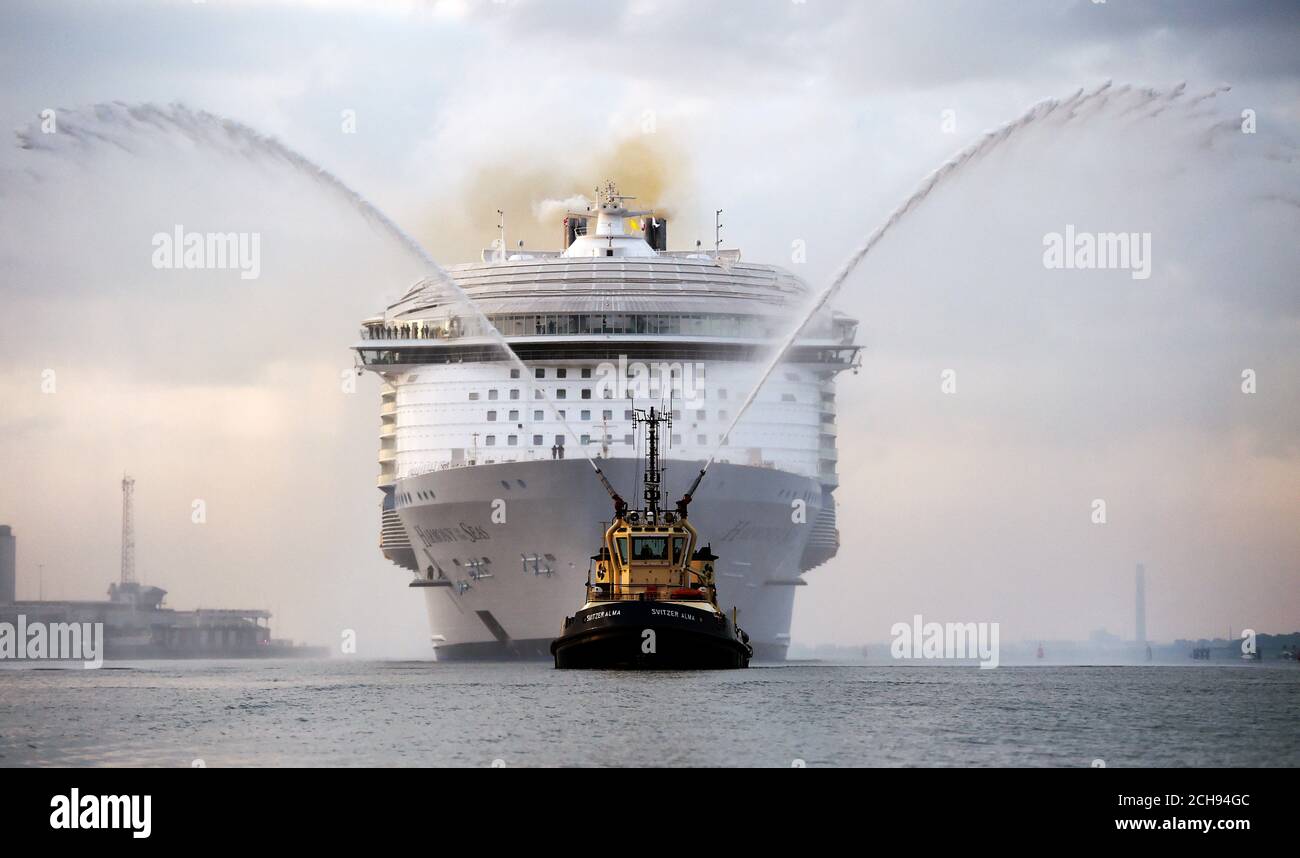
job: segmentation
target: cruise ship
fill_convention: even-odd
[[[669,251],[666,220],[649,211],[634,211],[610,182],[583,211],[571,211],[556,226],[564,238],[560,250],[507,249],[504,235],[476,261],[415,282],[399,301],[365,322],[354,346],[359,367],[381,377],[379,476],[382,506],[379,546],[383,556],[412,575],[410,587],[423,593],[436,659],[550,659],[549,649],[589,572],[591,529],[609,520],[609,500],[592,463],[626,496],[635,496],[642,463],[632,416],[636,406],[667,407],[673,420],[665,451],[664,492],[680,496],[715,451],[717,455],[697,493],[697,529],[711,535],[724,561],[717,571],[760,660],[784,660],[796,590],[807,583],[803,575],[835,556],[839,543],[834,496],[837,480],[835,381],[839,372],[857,367],[856,319],[825,310],[810,322],[729,437],[726,431],[775,348],[809,298],[808,284],[780,267],[743,262],[735,249]]]

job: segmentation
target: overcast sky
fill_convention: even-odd
[[[534,210],[612,177],[671,213],[674,246],[711,239],[713,209],[725,208],[725,241],[753,261],[788,265],[820,287],[871,229],[947,158],[1040,101],[1112,84],[1118,95],[1091,111],[1032,124],[939,187],[870,254],[834,303],[862,320],[863,371],[840,379],[842,553],[799,592],[793,636],[804,643],[876,641],[918,611],[931,620],[1001,621],[1004,639],[1081,638],[1098,627],[1131,637],[1133,564],[1146,563],[1152,638],[1300,629],[1300,171],[1300,6],[1290,3],[1170,2],[670,2],[208,3],[7,2],[0,12],[0,120],[12,130],[32,126],[46,109],[100,135],[51,151],[0,149],[0,521],[16,528],[22,597],[36,596],[35,565],[45,564],[46,597],[96,597],[117,574],[120,473],[136,475],[140,575],[171,590],[172,605],[268,604],[282,633],[331,643],[340,628],[358,628],[363,653],[424,654],[427,631],[420,601],[376,551],[376,381],[340,390],[358,320],[396,298],[419,272],[415,260],[318,184],[232,147],[210,151],[167,135],[118,137],[84,108],[102,102],[179,104],[235,119],[296,149],[366,196],[447,264],[474,258],[494,234],[497,207],[529,245],[553,244],[558,230]],[[149,267],[150,235],[172,226],[264,233],[263,277],[250,282],[220,271],[182,279]],[[1066,229],[1151,233],[1152,276],[1044,269],[1042,237]],[[192,500],[207,502],[207,524],[190,524]],[[1092,524],[1094,499],[1107,500],[1107,523]],[[1257,393],[1241,392],[1243,370],[1255,371]],[[943,371],[955,371],[956,393],[940,391]],[[1253,111],[1255,134],[1241,134],[1242,111]],[[807,244],[807,262],[791,261],[792,242]],[[54,370],[56,393],[41,393],[45,370]],[[355,111],[356,133],[343,133],[343,112]]]

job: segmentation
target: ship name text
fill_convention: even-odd
[[[491,537],[487,529],[479,525],[470,524],[462,521],[457,527],[435,528],[427,528],[421,525],[416,525],[415,530],[426,548],[438,544],[452,542],[476,542],[490,540]]]

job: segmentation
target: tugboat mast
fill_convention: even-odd
[[[646,468],[644,475],[644,488],[645,510],[649,524],[659,524],[661,510],[660,505],[662,468],[659,453],[659,427],[662,422],[671,430],[671,414],[665,415],[652,407],[645,411],[638,409],[634,411],[634,422],[646,424],[647,438]]]

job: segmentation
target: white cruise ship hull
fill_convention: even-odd
[[[397,514],[421,570],[412,586],[423,590],[437,659],[550,659],[549,646],[582,595],[590,561],[612,509],[610,500],[584,458],[526,461],[443,469],[396,482]],[[780,470],[720,463],[713,464],[691,507],[691,521],[719,557],[719,601],[726,610],[734,605],[760,660],[783,660],[788,643],[793,602],[806,547],[831,500],[819,481]],[[630,458],[599,460],[616,489],[632,500],[641,462]],[[672,460],[664,479],[668,503],[680,496],[703,462]]]

